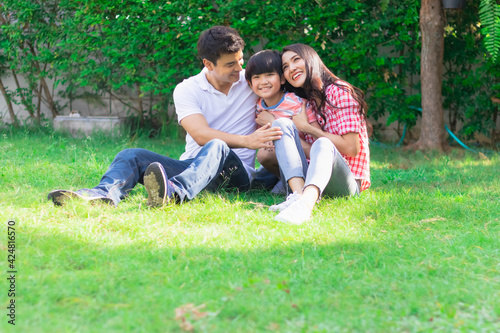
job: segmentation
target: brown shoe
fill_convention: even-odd
[[[61,190],[57,190],[51,191],[48,195],[48,200],[52,200],[56,206],[61,206],[71,200],[82,200],[92,202],[101,202],[113,205],[114,203],[112,199],[103,196],[98,194],[91,190],[87,189],[77,190],[79,191]]]

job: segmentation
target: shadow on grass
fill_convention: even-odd
[[[309,229],[297,230],[295,234],[264,231],[258,227],[244,239],[236,243],[231,239],[235,234],[222,235],[210,233],[211,225],[200,225],[207,233],[188,238],[189,229],[169,227],[163,239],[122,241],[117,245],[106,245],[115,238],[102,228],[95,228],[94,239],[87,241],[54,230],[51,234],[30,233],[24,236],[30,240],[23,249],[20,265],[22,273],[19,298],[22,308],[21,326],[29,329],[95,331],[178,331],[182,319],[175,321],[175,309],[187,303],[205,304],[206,317],[185,317],[198,329],[211,331],[261,331],[277,325],[285,330],[323,331],[410,330],[418,328],[427,330],[460,327],[466,329],[493,327],[498,324],[499,307],[495,306],[499,275],[489,268],[498,263],[498,251],[492,242],[484,243],[482,250],[472,247],[469,239],[439,240],[431,237],[422,242],[414,243],[411,235],[403,236],[390,232],[368,241],[341,239],[346,236],[332,232],[301,237]]]

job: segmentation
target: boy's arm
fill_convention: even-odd
[[[193,114],[186,117],[181,120],[181,125],[191,136],[198,145],[202,146],[213,139],[219,139],[223,141],[231,148],[243,148],[256,149],[268,147],[267,142],[280,139],[282,133],[279,128],[272,128],[269,123],[256,130],[256,131],[249,135],[243,135],[231,134],[210,128],[205,118],[202,114]]]
[[[263,110],[258,114],[256,118],[256,122],[259,126],[263,126],[268,123],[272,123],[276,118],[268,111],[267,110]]]

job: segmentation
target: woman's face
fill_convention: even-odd
[[[292,51],[286,51],[282,56],[282,66],[285,78],[293,87],[297,88],[301,88],[304,84],[307,75],[306,72],[305,61],[296,53]]]

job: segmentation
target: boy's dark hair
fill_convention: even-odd
[[[214,26],[202,32],[199,37],[197,45],[198,53],[202,61],[206,59],[216,65],[217,60],[224,54],[229,54],[244,50],[245,43],[236,30],[230,27],[222,26]]]
[[[245,76],[246,80],[251,82],[251,77],[254,75],[258,75],[264,73],[268,73],[277,72],[281,78],[283,74],[281,54],[277,51],[271,50],[263,50],[253,55],[249,60],[246,66],[245,71]]]

